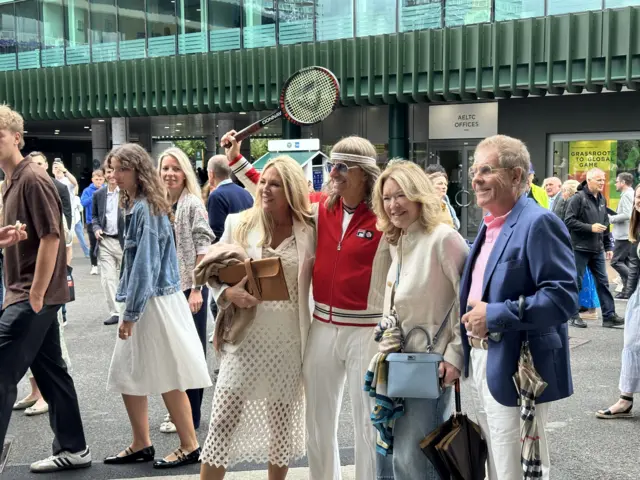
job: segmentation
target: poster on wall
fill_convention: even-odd
[[[615,165],[615,160],[617,160],[617,141],[613,140],[588,140],[586,141],[575,141],[569,142],[569,178],[574,179],[580,182],[586,180],[586,173],[593,168],[599,168],[605,172],[605,185],[603,194],[607,200],[607,206],[615,211],[620,198],[619,194],[615,189],[616,170]],[[612,158],[614,161],[612,165]]]
[[[604,194],[607,199],[607,206],[616,211],[620,197],[620,193],[616,191],[615,186],[616,178],[619,173],[628,172],[634,176],[634,185],[640,181],[640,140],[586,140],[569,142],[569,177],[581,182],[586,179],[586,172],[592,168],[599,168],[605,172],[606,179]]]

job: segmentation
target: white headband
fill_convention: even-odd
[[[367,164],[376,165],[376,161],[374,158],[366,156],[350,154],[342,153],[331,153],[331,160],[337,162],[341,161],[346,162],[357,164]]]

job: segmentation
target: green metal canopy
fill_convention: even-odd
[[[263,110],[277,108],[282,85],[291,74],[304,66],[319,65],[331,69],[341,83],[341,105],[372,105],[421,102],[466,101],[518,96],[589,92],[618,91],[624,86],[633,91],[640,88],[640,6],[589,12],[373,36],[236,50],[0,72],[0,103],[7,103],[24,115],[26,120],[45,120],[123,116],[147,116]]]
[[[281,156],[289,156],[292,158],[302,166],[306,165],[310,161],[312,161],[315,157],[320,156],[328,158],[325,154],[320,151],[292,151],[288,152],[268,152],[253,163],[253,167],[260,172],[271,159]]]

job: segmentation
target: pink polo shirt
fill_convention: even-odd
[[[484,240],[476,259],[472,270],[471,283],[468,298],[470,300],[482,301],[482,296],[483,280],[488,260],[498,237],[509,213],[499,217],[494,217],[488,213],[484,218],[484,222],[486,226],[486,231]],[[469,336],[472,336],[469,332]]]

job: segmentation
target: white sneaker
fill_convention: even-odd
[[[74,453],[63,451],[56,455],[53,455],[43,460],[32,463],[30,467],[31,472],[36,473],[43,473],[74,469],[85,468],[90,467],[92,462],[90,450],[87,446],[84,451]]]
[[[97,275],[99,274],[98,267],[96,266],[92,266],[91,269],[90,274],[93,275]]]

